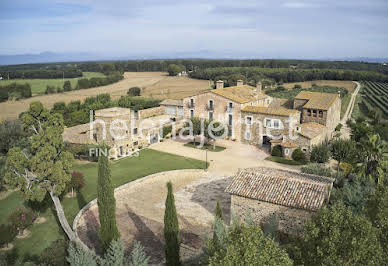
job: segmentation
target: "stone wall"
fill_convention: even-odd
[[[150,108],[138,111],[139,119],[145,119],[151,117],[165,114],[165,108],[163,106],[159,106],[159,107]]]
[[[279,226],[279,230],[285,233],[295,235],[300,234],[306,221],[308,221],[314,213],[306,210],[298,209],[279,205],[261,201],[246,198],[234,195],[231,195],[231,213],[242,219],[246,219],[249,215],[256,223],[263,225],[262,224],[268,221],[271,217],[275,216],[278,222]]]
[[[186,98],[183,100],[184,108],[184,117],[188,119],[190,118],[190,110],[194,110],[194,117],[198,117],[204,119],[209,119],[209,113],[212,112],[213,114],[213,119],[217,120],[226,125],[228,124],[229,114],[233,115],[232,116],[232,125],[233,131],[232,137],[239,141],[241,137],[241,125],[240,121],[241,117],[241,104],[232,101],[228,99],[213,93],[209,92],[205,93]],[[209,110],[209,101],[213,99],[213,110]],[[189,105],[190,103],[190,99],[194,99],[194,106],[192,109]],[[228,110],[228,106],[231,101],[233,104],[233,108],[230,110]]]
[[[242,142],[253,145],[257,145],[261,146],[263,143],[263,136],[271,135],[274,136],[284,136],[285,139],[287,139],[289,135],[290,126],[289,122],[289,116],[285,116],[264,114],[251,113],[247,112],[242,112],[242,117],[241,122],[242,120],[241,131],[241,138]],[[281,129],[265,128],[265,118],[275,119],[279,119],[281,121],[283,128]],[[246,125],[246,117],[252,117],[252,125]],[[299,121],[300,113],[292,115],[292,116],[295,121]],[[250,139],[246,139],[247,132],[251,133],[250,134]],[[260,126],[262,130],[260,133]],[[295,130],[291,128],[292,132]],[[296,133],[292,133],[295,135]]]

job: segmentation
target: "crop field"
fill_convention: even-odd
[[[371,82],[367,81],[363,83],[363,92],[362,90],[363,97],[362,101],[361,101],[364,107],[369,111],[376,109],[381,110],[381,111],[385,117],[388,117],[388,83],[375,82]]]
[[[129,88],[136,86],[144,89],[143,97],[168,98],[176,99],[191,95],[204,90],[208,88],[208,81],[203,80],[191,79],[187,77],[169,77],[167,73],[163,72],[124,72],[124,79],[116,83],[104,86],[93,88],[46,95],[40,95],[17,101],[9,101],[0,103],[0,121],[8,119],[17,119],[19,114],[27,110],[31,102],[38,101],[42,102],[46,108],[51,108],[54,103],[61,101],[68,103],[71,101],[83,100],[88,97],[104,93],[109,93],[112,99],[117,99],[121,96],[126,95]],[[169,94],[163,93],[169,90]]]
[[[48,85],[62,88],[65,81],[69,80],[73,89],[76,86],[78,79],[85,78],[100,77],[104,77],[105,75],[101,73],[97,72],[83,72],[83,77],[77,78],[54,79],[14,79],[8,80],[6,79],[0,80],[0,86],[3,86],[8,85],[12,83],[29,83],[31,86],[32,94],[44,94],[45,91],[47,86]]]
[[[292,89],[295,85],[299,85],[303,88],[311,88],[314,83],[318,86],[320,86],[341,87],[346,88],[351,94],[357,85],[353,82],[351,81],[347,81],[327,80],[317,80],[315,81],[296,82],[292,83],[284,83],[282,86],[288,89]]]

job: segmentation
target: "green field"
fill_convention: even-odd
[[[111,163],[111,169],[113,185],[117,187],[121,185],[137,179],[154,173],[171,170],[184,169],[203,169],[206,162],[157,151],[147,149],[140,152],[140,156],[122,159]],[[35,225],[28,229],[33,233],[29,238],[22,240],[17,239],[12,243],[16,246],[11,252],[16,252],[22,256],[39,256],[42,251],[53,241],[60,238],[64,238],[62,230],[57,221],[55,212],[49,208],[40,215],[47,219],[46,223]],[[97,197],[97,163],[82,163],[75,165],[75,170],[83,173],[85,178],[86,184],[76,198],[64,198],[62,202],[66,215],[71,226],[74,218],[81,208],[89,202]],[[9,214],[14,210],[23,206],[23,199],[19,192],[14,192],[4,199],[0,201],[0,223],[4,222]]]
[[[49,85],[57,87],[63,87],[64,81],[70,80],[73,89],[77,83],[78,78],[65,78],[64,80],[62,79],[26,79],[0,80],[0,86],[3,86],[8,85],[15,82],[18,83],[27,83],[31,84],[32,94],[44,94],[44,93],[46,89],[47,85]],[[101,77],[105,77],[105,75],[101,73],[97,72],[83,72],[83,78]]]
[[[384,117],[388,119],[388,83],[374,82],[365,81],[362,85],[363,85],[361,93],[362,95],[361,105],[362,105],[361,109],[365,110],[367,113],[376,110],[380,110]]]

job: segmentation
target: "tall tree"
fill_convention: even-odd
[[[72,89],[70,81],[68,81],[68,80],[64,82],[63,89],[66,93],[66,91],[71,91]]]
[[[97,197],[97,201],[99,213],[100,228],[99,229],[99,237],[101,245],[103,250],[107,250],[112,240],[117,240],[120,236],[117,226],[116,221],[115,211],[116,207],[114,195],[114,191],[111,180],[111,175],[108,157],[103,155],[99,156],[98,165],[98,174]],[[101,149],[108,148],[104,145],[101,145]]]
[[[381,265],[382,259],[382,250],[378,238],[378,232],[364,216],[357,216],[353,215],[350,209],[345,207],[342,202],[338,202],[329,209],[325,207],[306,224],[301,240],[296,244],[300,252],[296,257],[296,264],[307,265]]]
[[[173,192],[172,183],[168,181],[167,186],[168,192],[165,204],[164,225],[165,250],[166,262],[167,265],[170,266],[180,265],[180,259],[179,255],[180,247],[180,236],[178,220],[175,203]]]
[[[52,114],[39,102],[32,102],[29,109],[22,117],[23,130],[29,135],[29,148],[22,150],[18,147],[11,148],[7,154],[5,180],[11,187],[18,188],[24,195],[27,200],[43,201],[48,192],[54,203],[58,218],[63,229],[71,241],[79,242],[79,240],[69,225],[58,197],[64,190],[67,184],[71,179],[73,157],[71,153],[65,152],[62,137],[64,127],[62,115],[56,113]]]
[[[339,170],[340,163],[350,159],[354,152],[354,145],[353,141],[349,140],[339,139],[337,139],[332,142],[330,147],[332,156],[333,159],[337,160],[338,163],[337,168],[337,172],[338,174]]]
[[[386,175],[388,171],[386,163],[384,160],[384,156],[385,146],[379,135],[372,135],[362,139],[359,143],[357,143],[359,153],[358,154],[359,163],[357,164],[359,173],[364,179],[364,181],[373,181],[379,184],[382,184]]]

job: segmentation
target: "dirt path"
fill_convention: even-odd
[[[361,87],[360,83],[355,81],[354,82],[358,85],[352,94],[348,107],[341,121],[342,126],[343,125],[341,129],[341,137],[346,138],[350,138],[350,129],[347,125],[347,120],[350,119],[353,111],[357,94],[358,94]]]

